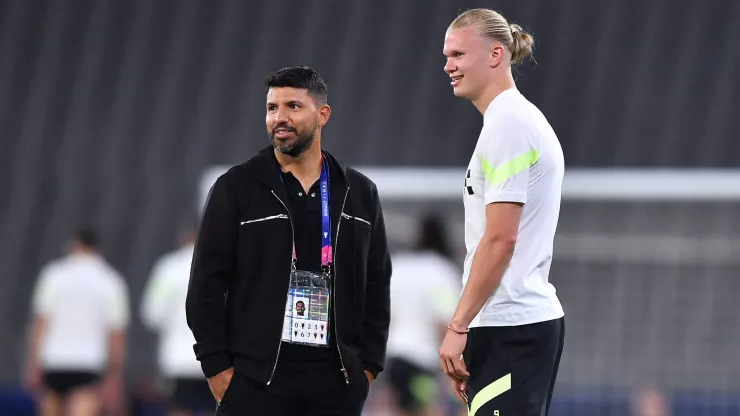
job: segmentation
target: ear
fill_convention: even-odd
[[[491,52],[489,62],[489,66],[493,68],[497,67],[504,61],[505,55],[505,49],[501,43],[495,42],[491,47]]]
[[[318,111],[319,115],[319,126],[324,126],[328,122],[331,115],[331,111],[332,111],[329,105],[327,104],[322,104]]]

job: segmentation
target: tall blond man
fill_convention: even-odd
[[[559,217],[564,160],[559,140],[544,115],[517,90],[511,67],[532,54],[534,39],[518,25],[509,23],[500,13],[487,9],[472,9],[461,14],[450,24],[444,39],[445,71],[450,77],[455,96],[469,100],[483,116],[483,126],[468,167],[462,192],[465,211],[465,241],[467,250],[463,276],[464,289],[439,351],[441,368],[451,378],[455,395],[469,407],[469,414],[543,416],[548,414],[564,342],[564,312],[549,277],[553,253],[553,242]]]

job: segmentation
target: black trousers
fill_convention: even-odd
[[[469,374],[467,390],[470,415],[491,415],[544,416],[548,414],[564,343],[564,317],[560,319],[520,326],[470,328],[464,359]]]
[[[349,384],[346,384],[343,374],[336,367],[331,369],[287,370],[276,373],[270,385],[259,383],[236,373],[233,378],[216,412],[216,416],[240,416],[244,415],[257,416],[360,416],[369,391],[369,384],[364,373],[354,374]]]

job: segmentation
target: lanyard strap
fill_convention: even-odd
[[[321,262],[322,268],[327,272],[333,262],[333,255],[331,235],[330,199],[329,180],[330,173],[327,159],[322,155],[322,168],[319,181],[320,189],[322,230],[321,235],[322,240],[321,255]],[[295,242],[293,239],[292,259],[294,268],[297,261]]]
[[[322,226],[322,239],[321,260],[322,268],[328,269],[329,265],[333,263],[333,254],[331,236],[330,200],[329,179],[329,168],[328,163],[322,154],[322,169],[320,179],[321,206]]]

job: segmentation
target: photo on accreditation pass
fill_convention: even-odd
[[[310,318],[320,318],[319,313],[310,313],[311,299],[307,297],[295,297],[293,301],[292,316],[293,314],[292,327],[292,339],[296,342],[321,345],[326,343],[327,329],[327,324],[325,320]],[[321,305],[314,305],[320,308]]]

